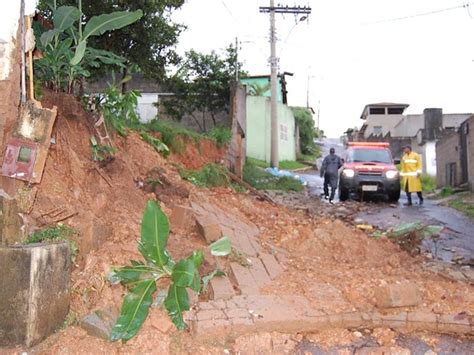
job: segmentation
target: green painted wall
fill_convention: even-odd
[[[271,129],[271,118],[270,99],[266,97],[256,96],[247,96],[247,116],[246,123],[247,127],[246,142],[247,156],[257,159],[264,160],[270,163],[271,155],[271,139],[270,135]],[[280,161],[287,160],[296,160],[295,137],[295,120],[291,109],[284,104],[278,103],[279,138],[279,153]]]
[[[268,87],[268,89],[264,92],[262,96],[267,97],[271,97],[270,78],[271,77],[252,77],[248,78],[242,78],[240,81],[242,84],[247,86],[247,92],[250,93],[250,87],[251,85],[255,85],[261,88],[265,88]],[[282,78],[278,77],[278,83],[277,92],[278,96],[276,101],[281,102],[283,101],[282,97],[282,90],[281,79]]]

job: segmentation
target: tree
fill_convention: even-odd
[[[208,113],[211,117],[216,127],[216,114],[228,110],[230,95],[230,88],[235,74],[236,66],[236,52],[234,46],[229,46],[225,51],[225,56],[219,56],[214,50],[209,54],[203,54],[192,50],[186,53],[185,57],[182,64],[175,74],[169,80],[169,89],[176,95],[163,103],[166,113],[179,121],[186,113],[193,118],[202,132],[207,130],[205,118]]]
[[[145,76],[161,81],[165,76],[165,67],[170,64],[176,65],[180,60],[174,48],[184,27],[171,21],[171,13],[183,5],[185,0],[82,0],[83,21],[87,21],[90,17],[115,11],[128,11],[143,10],[143,15],[140,20],[125,28],[91,40],[91,46],[95,48],[110,51],[127,59],[127,65],[123,72],[126,76],[129,66],[135,63]],[[77,5],[77,0],[56,0],[57,5]],[[53,0],[40,0],[40,9],[46,9],[45,4]],[[105,74],[100,70],[93,73],[97,78]],[[49,15],[47,10],[43,10],[42,14],[48,19]]]
[[[307,154],[311,155],[316,152],[316,146],[314,140],[316,137],[315,126],[314,128],[315,122],[311,112],[308,108],[298,107],[292,108],[295,120],[299,127],[301,151],[303,154]]]

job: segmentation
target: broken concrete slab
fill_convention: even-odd
[[[70,247],[68,242],[50,244],[35,244],[23,246],[0,248],[0,295],[0,346],[25,345],[29,347],[38,343],[61,326],[69,311],[70,295],[69,287],[70,273]]]
[[[416,284],[409,282],[403,282],[403,283],[381,286],[375,289],[376,304],[378,308],[386,308],[401,307],[416,306],[421,304],[422,300],[421,293],[419,288]]]
[[[185,206],[180,205],[176,205],[172,210],[170,218],[170,224],[172,229],[179,228],[185,228],[190,225],[193,225],[195,222],[194,212],[192,208]]]
[[[19,214],[19,209],[16,200],[10,196],[4,191],[0,188],[0,245],[5,245],[3,246],[14,244],[22,241],[24,236],[21,229],[22,223],[21,218]]]
[[[89,335],[100,338],[106,340],[110,340],[112,330],[118,318],[118,312],[114,307],[110,307],[103,310],[98,310],[88,315],[81,321],[80,325]]]
[[[279,276],[283,271],[283,267],[281,266],[273,255],[265,253],[261,253],[259,256],[268,274],[272,280]]]
[[[208,289],[209,295],[210,300],[216,300],[220,299],[225,300],[231,299],[234,295],[234,290],[231,283],[227,277],[214,277],[209,283]]]
[[[222,236],[222,230],[220,225],[215,221],[207,216],[203,217],[199,215],[196,219],[198,228],[198,230],[201,235],[209,244],[221,238]]]

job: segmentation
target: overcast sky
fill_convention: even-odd
[[[280,57],[280,71],[292,72],[295,76],[288,78],[289,104],[295,106],[305,106],[308,88],[307,84],[309,76],[309,103],[316,111],[320,101],[320,125],[331,137],[339,136],[347,128],[362,124],[359,118],[365,104],[384,101],[411,104],[406,113],[421,113],[425,107],[441,107],[446,112],[474,112],[473,80],[474,76],[474,18],[474,1],[470,7],[437,12],[469,3],[461,0],[307,0],[300,2],[274,1],[285,5],[307,5],[313,9],[308,21],[300,22],[292,15],[277,15],[277,31],[278,35],[277,52]],[[238,37],[241,42],[240,58],[250,75],[268,74],[269,42],[269,15],[259,13],[259,6],[269,6],[269,0],[189,0],[173,18],[189,27],[181,36],[179,49],[181,53],[192,48],[199,51],[207,52],[224,48]],[[436,11],[436,13],[395,21],[388,20]]]

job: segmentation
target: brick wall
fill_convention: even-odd
[[[438,188],[449,185],[448,170],[453,168],[453,180],[452,185],[456,186],[460,183],[461,175],[461,167],[459,145],[459,133],[455,132],[440,139],[436,144],[437,175],[437,184]]]
[[[467,146],[468,162],[468,181],[471,191],[474,191],[474,116],[473,116],[467,120],[468,128]]]

